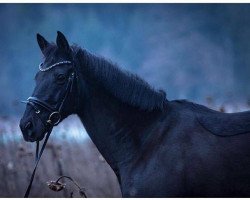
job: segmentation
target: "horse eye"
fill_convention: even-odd
[[[66,78],[64,74],[60,74],[57,76],[57,80],[60,82],[64,82]]]

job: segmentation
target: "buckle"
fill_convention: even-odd
[[[61,116],[59,112],[55,111],[56,112],[52,112],[50,115],[48,121],[47,119],[47,123],[49,123],[49,124],[54,126],[58,124],[60,122],[61,118]]]

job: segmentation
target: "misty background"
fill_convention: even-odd
[[[32,93],[35,83],[34,79],[39,64],[42,60],[42,56],[36,40],[36,33],[40,33],[49,41],[55,42],[57,30],[64,33],[70,44],[77,44],[116,63],[122,68],[139,75],[157,89],[166,90],[168,100],[181,99],[187,99],[207,106],[222,112],[232,112],[250,110],[250,4],[0,4],[0,171],[0,197],[22,197],[31,177],[35,152],[35,145],[24,141],[18,125],[25,106],[19,102],[28,98]],[[88,197],[121,197],[118,181],[114,173],[88,136],[80,120],[74,114],[54,128],[38,168],[31,193],[31,197],[80,197],[78,191],[66,180],[61,180],[68,185],[61,192],[52,192],[47,185],[48,180],[56,180],[59,176],[66,175],[72,177],[80,186],[85,188]]]
[[[0,76],[0,115],[20,115],[26,107],[18,102],[31,95],[35,84],[34,79],[35,74],[38,70],[38,65],[42,59],[42,55],[36,41],[36,33],[40,33],[49,41],[55,41],[57,30],[63,31],[71,45],[75,43],[98,55],[102,55],[116,63],[122,68],[137,74],[157,88],[166,90],[168,100],[179,99],[186,99],[200,103],[204,103],[211,98],[219,104],[229,103],[248,104],[250,96],[250,4],[244,4],[0,4],[0,59],[1,63]]]

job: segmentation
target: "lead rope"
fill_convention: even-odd
[[[50,129],[45,138],[45,140],[40,151],[40,154],[39,151],[39,142],[35,143],[37,144],[36,147],[36,157],[35,164],[31,177],[30,181],[25,193],[24,198],[28,198],[29,196],[32,185],[36,171],[37,167],[42,155],[48,140],[50,135],[52,131],[52,129]]]

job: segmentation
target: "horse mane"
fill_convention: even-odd
[[[165,92],[161,90],[157,91],[152,87],[145,81],[136,75],[124,70],[122,70],[116,65],[102,57],[97,56],[73,44],[72,49],[74,54],[75,54],[74,58],[80,66],[80,70],[94,78],[96,82],[103,86],[107,91],[118,99],[122,102],[138,108],[142,110],[146,110],[151,111],[157,109],[162,110],[167,101]]]

